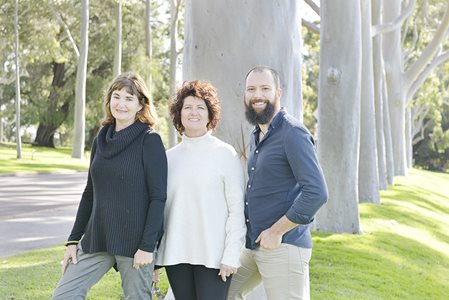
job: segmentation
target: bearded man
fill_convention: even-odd
[[[310,299],[309,266],[312,250],[312,241],[309,226],[318,210],[327,200],[328,195],[324,176],[316,155],[314,140],[309,131],[296,119],[289,115],[280,103],[282,94],[278,71],[266,66],[257,66],[248,72],[246,79],[246,87],[244,99],[247,119],[255,128],[251,135],[250,154],[248,161],[248,179],[245,195],[245,215],[247,228],[246,245],[240,257],[241,266],[232,279],[228,300],[243,299],[262,281],[269,300],[290,299]]]

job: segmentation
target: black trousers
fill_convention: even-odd
[[[219,275],[218,277],[219,270],[205,267],[201,265],[181,264],[169,266],[165,267],[169,282],[176,300],[226,300],[232,276],[227,278],[225,283]]]

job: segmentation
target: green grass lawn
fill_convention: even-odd
[[[58,148],[56,149],[44,147],[38,147],[25,144],[22,147],[22,159],[17,159],[16,147],[15,144],[0,144],[0,173],[18,173],[41,172],[51,172],[69,170],[75,170],[79,171],[88,169],[89,162],[88,158],[82,159],[83,160],[71,158],[71,148]],[[88,157],[89,153],[87,151],[85,157]]]
[[[364,235],[313,233],[314,246],[311,264],[311,289],[312,299],[449,299],[449,220],[449,174],[415,170],[411,170],[408,177],[397,178],[395,186],[382,193],[382,204],[378,206],[367,204],[360,204],[360,211]],[[49,299],[60,275],[60,264],[64,250],[61,245],[53,248],[37,250],[21,255],[0,259],[0,299]],[[88,299],[120,299],[121,291],[119,274],[111,270],[90,292]],[[168,281],[163,277],[160,290],[165,293]]]
[[[311,269],[312,298],[317,299],[449,299],[449,174],[417,170],[411,170],[409,176],[395,179],[395,185],[388,190],[381,193],[381,205],[377,206],[364,203],[359,206],[364,235],[334,235],[323,233],[314,233],[314,245]]]

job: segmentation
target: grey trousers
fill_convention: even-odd
[[[133,258],[110,255],[105,252],[94,253],[92,254],[84,253],[79,246],[77,254],[78,264],[69,264],[65,272],[59,282],[53,294],[52,299],[56,300],[77,299],[86,299],[88,291],[95,284],[116,264],[121,276],[122,287],[125,299],[134,300],[152,299],[151,294],[151,287],[154,264],[154,258],[152,264],[146,267],[142,267],[137,270],[133,267]]]
[[[248,294],[262,282],[264,286],[267,297],[270,300],[289,299],[306,300],[310,299],[309,270],[309,262],[311,258],[312,249],[301,248],[288,244],[281,244],[280,248],[270,250],[259,248],[254,250],[244,249],[241,254],[240,259],[241,266],[233,276],[228,295],[228,300],[244,300]]]

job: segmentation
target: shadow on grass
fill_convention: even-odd
[[[432,201],[424,196],[434,195],[443,199],[445,199],[449,196],[425,188],[413,186],[408,186],[402,185],[400,186],[395,186],[390,193],[387,193],[381,197],[385,199],[390,199],[396,201],[406,201],[413,202],[418,206],[428,209],[432,209],[436,211],[440,211],[448,215],[449,215],[449,206],[438,204]]]
[[[331,235],[323,233],[314,233],[314,252],[311,264],[311,274],[312,294],[317,299],[442,299],[447,296],[449,288],[449,258],[441,253],[422,243],[391,233],[378,232],[368,235]]]

